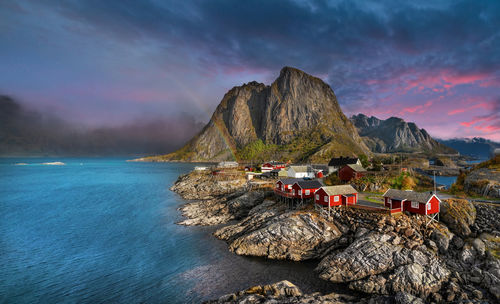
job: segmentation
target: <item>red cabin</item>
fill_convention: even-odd
[[[440,199],[432,192],[419,192],[391,189],[390,189],[384,193],[385,206],[391,209],[391,213],[407,211],[413,213],[424,215],[435,215],[433,217],[440,212]]]
[[[323,186],[324,186],[320,181],[316,180],[299,180],[292,185],[292,194],[294,198],[310,198],[314,197],[314,192]]]
[[[315,203],[322,206],[331,206],[329,207],[344,205],[352,205],[357,203],[357,191],[350,185],[341,185],[337,186],[332,186],[322,187],[318,189],[315,193]]]
[[[286,193],[291,193],[291,188],[294,183],[300,180],[301,179],[291,178],[283,178],[285,179],[281,179],[276,182],[275,191],[276,192],[281,193],[279,192]]]
[[[349,164],[340,169],[338,175],[339,173],[339,179],[343,181],[349,181],[353,179],[357,179],[362,177],[364,176],[366,171],[361,165],[355,164]]]
[[[278,169],[284,169],[286,166],[286,164],[281,162],[272,161],[270,162],[264,163],[261,167],[261,171],[263,172],[267,172]]]

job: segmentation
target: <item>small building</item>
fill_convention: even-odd
[[[328,164],[329,173],[335,172],[348,165],[352,165],[356,164],[361,166],[362,165],[360,159],[358,158],[352,157],[354,158],[341,156],[337,158],[335,158],[335,157],[330,160]]]
[[[279,175],[279,171],[280,173],[281,169],[274,169],[270,171],[270,176],[273,177],[278,177]]]
[[[284,178],[288,177],[288,173],[287,170],[283,169],[281,169],[278,173],[278,177],[280,178]]]
[[[234,161],[221,161],[223,162],[219,162],[218,165],[219,168],[237,168],[239,166],[238,162]]]
[[[349,164],[339,170],[338,175],[339,175],[339,179],[343,181],[349,181],[355,179],[361,178],[365,175],[366,171],[361,165],[355,164]]]
[[[417,192],[409,190],[403,190],[389,189],[383,194],[385,206],[391,210],[391,213],[407,211],[413,213],[429,216],[433,221],[437,215],[439,220],[440,205],[441,201],[432,191],[428,192]]]
[[[307,199],[308,198],[313,198],[314,196],[315,191],[324,186],[324,184],[318,180],[299,180],[294,183],[291,187],[292,191],[292,196],[295,198]]]
[[[288,172],[288,177],[299,178],[315,178],[315,173],[311,166],[290,166],[288,169],[287,174]]]
[[[315,203],[322,206],[331,206],[329,207],[344,205],[353,205],[357,203],[357,199],[358,195],[357,191],[350,185],[339,185],[337,186],[327,186],[319,188],[315,193]]]
[[[194,169],[196,171],[204,171],[208,170],[208,167],[202,166],[195,166]]]
[[[275,189],[281,192],[286,193],[291,193],[291,188],[294,183],[298,181],[298,179],[294,178],[282,178],[282,179],[277,180]]]
[[[261,170],[262,172],[266,172],[278,169],[282,169],[286,167],[286,164],[282,162],[272,161],[271,161],[263,164],[262,163]]]

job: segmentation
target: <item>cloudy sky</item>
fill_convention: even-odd
[[[434,136],[443,138],[480,136],[500,141],[500,1],[222,1],[105,1],[95,0],[51,1],[47,0],[27,1],[1,0],[0,8],[0,94],[10,95],[35,108],[54,113],[73,121],[90,125],[118,125],[136,119],[192,117],[199,122],[206,122],[225,92],[232,87],[253,80],[270,84],[283,66],[293,66],[324,79],[334,90],[346,115],[363,113],[381,118],[396,116],[415,122]]]

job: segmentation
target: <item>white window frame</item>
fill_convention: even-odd
[[[430,211],[431,209],[431,204],[429,203],[427,203],[427,210]]]
[[[320,198],[319,194],[316,194],[316,200],[318,200],[319,202]]]
[[[411,208],[414,209],[419,209],[419,203],[417,202],[412,201],[411,204]]]
[[[328,198],[330,197],[326,196],[324,198],[324,202],[327,203],[328,203]]]
[[[310,190],[305,190],[305,195],[310,195]]]
[[[338,202],[339,200],[339,196],[334,196],[334,202]]]

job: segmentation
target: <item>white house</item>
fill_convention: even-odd
[[[290,166],[287,171],[288,177],[293,178],[313,178],[315,177],[315,173],[313,169],[309,166]]]
[[[232,161],[221,161],[223,162],[219,162],[218,167],[221,168],[237,168],[239,166],[238,162]]]

